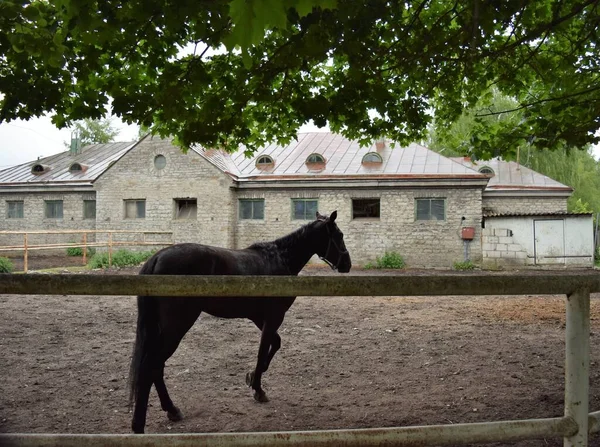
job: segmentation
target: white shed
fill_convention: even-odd
[[[560,212],[543,214],[533,213],[529,214],[515,213],[492,214],[484,216],[482,236],[482,246],[483,266],[490,268],[513,268],[531,266],[591,268],[594,264],[593,214],[575,214]]]

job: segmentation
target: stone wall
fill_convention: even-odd
[[[509,197],[489,197],[484,194],[483,201],[483,207],[486,212],[490,211],[494,213],[536,213],[563,212],[567,211],[567,197],[519,197],[515,196]]]
[[[0,231],[59,231],[95,229],[95,219],[84,219],[83,214],[84,207],[83,200],[96,200],[95,192],[91,190],[86,192],[62,192],[58,191],[21,193],[0,193]],[[54,244],[80,241],[82,236],[78,234],[42,234],[28,234],[28,245]],[[63,218],[45,218],[45,200],[63,200]],[[7,218],[9,201],[23,201],[23,218]],[[24,241],[23,235],[16,235],[0,234],[0,246],[17,245],[23,245]],[[43,250],[35,252],[35,255],[53,254],[57,252]],[[88,240],[93,240],[93,236],[89,235]],[[59,250],[64,253],[64,249]]]
[[[167,140],[147,137],[125,155],[111,167],[94,183],[98,197],[97,220],[97,229],[156,231],[172,232],[174,242],[194,242],[223,247],[231,247],[234,242],[233,236],[235,203],[231,178],[191,150],[185,155]],[[189,219],[178,219],[175,215],[175,199],[197,199],[197,217]],[[146,199],[145,218],[125,218],[125,209],[124,200]],[[166,158],[166,165],[162,170],[155,167],[154,160],[159,154]],[[164,236],[157,236],[154,240],[163,240]]]
[[[473,226],[476,231],[474,240],[469,245],[471,260],[477,263],[481,261],[480,233],[481,229],[481,190],[476,188],[431,189],[403,188],[393,189],[349,190],[324,189],[316,191],[297,191],[293,190],[271,191],[240,191],[238,198],[265,198],[265,220],[238,220],[236,228],[236,246],[242,248],[256,241],[273,240],[290,232],[309,221],[292,220],[291,198],[317,198],[320,213],[329,214],[334,210],[338,211],[337,224],[345,235],[345,242],[355,265],[363,265],[388,251],[397,251],[402,255],[409,267],[434,267],[451,268],[454,262],[464,260],[464,246],[460,234],[460,226]],[[446,199],[446,221],[415,221],[415,198],[437,197]],[[352,219],[352,198],[380,198],[381,218]]]

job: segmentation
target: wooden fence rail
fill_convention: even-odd
[[[463,274],[408,275],[394,276],[303,276],[299,277],[195,276],[50,275],[0,275],[0,294],[69,295],[137,295],[172,296],[381,296],[510,295],[536,294],[541,295],[566,295],[565,413],[563,417],[465,424],[354,430],[334,430],[307,432],[140,435],[9,434],[0,435],[0,445],[17,446],[231,446],[236,445],[257,446],[427,446],[516,441],[526,439],[563,438],[565,447],[588,447],[589,433],[600,433],[600,411],[589,413],[590,293],[600,292],[600,276],[597,272],[581,273],[522,274],[485,275],[475,273]]]
[[[23,245],[14,245],[0,246],[0,252],[13,251],[23,251],[24,265],[23,271],[27,274],[28,268],[29,252],[39,250],[52,250],[74,248],[82,248],[82,262],[85,266],[87,262],[87,249],[97,247],[107,247],[108,259],[109,266],[112,266],[112,256],[114,247],[123,246],[164,246],[173,244],[173,232],[161,231],[112,230],[57,230],[43,231],[35,230],[33,231],[0,231],[0,235],[23,235]],[[68,234],[81,235],[81,242],[63,243],[35,244],[30,243],[29,235],[70,235]],[[141,236],[141,240],[123,241],[114,241],[114,235],[122,234],[137,235]],[[99,234],[107,234],[107,240],[103,242],[88,242],[88,235],[96,235]],[[147,235],[166,235],[170,236],[169,241],[147,241]]]

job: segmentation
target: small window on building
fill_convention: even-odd
[[[239,199],[239,218],[246,220],[250,219],[255,220],[260,220],[264,219],[264,199]]]
[[[141,219],[145,218],[146,204],[146,199],[135,199],[133,200],[124,200],[124,215],[126,219]]]
[[[95,219],[96,217],[96,201],[94,200],[84,200],[83,203],[84,208],[83,209],[83,218],[86,219]]]
[[[362,160],[362,163],[381,163],[383,162],[382,158],[379,154],[374,152],[370,152],[370,153],[365,154]]]
[[[352,215],[353,219],[370,218],[380,218],[380,198],[372,198],[370,199],[352,199]]]
[[[188,220],[197,218],[197,199],[174,199],[175,205],[175,219],[188,219]]]
[[[157,170],[161,170],[165,168],[167,163],[166,157],[164,155],[158,154],[154,159],[154,165]]]
[[[77,163],[73,163],[69,168],[70,172],[75,173],[81,173],[83,170],[83,168],[81,164]]]
[[[259,156],[256,162],[256,164],[257,168],[262,169],[268,169],[274,166],[274,161],[270,156],[266,155],[262,155],[260,156]]]
[[[17,219],[24,218],[24,201],[7,201],[7,219]]]
[[[63,219],[63,200],[45,200],[45,217],[52,219]]]
[[[415,200],[416,204],[416,220],[445,220],[445,198],[420,198]]]
[[[309,155],[306,160],[306,164],[325,164],[325,160],[323,156],[319,154],[315,153],[314,153],[310,155]]]
[[[318,203],[317,199],[292,199],[292,209],[293,219],[298,220],[314,220],[316,217],[316,213],[318,210]]]
[[[493,175],[495,174],[492,168],[488,167],[489,166],[485,166],[479,169],[480,174],[481,173],[484,174]]]

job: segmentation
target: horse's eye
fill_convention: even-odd
[[[343,238],[344,234],[340,231],[340,237]]]

